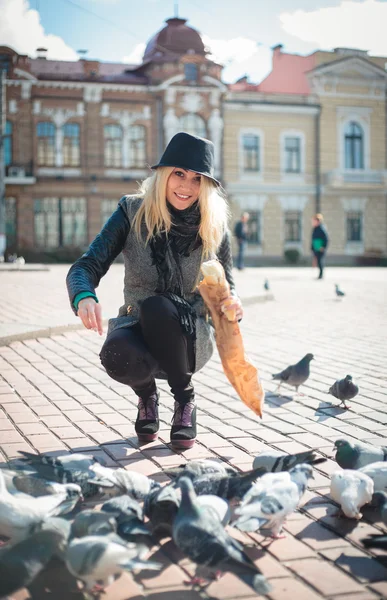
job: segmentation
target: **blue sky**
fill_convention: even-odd
[[[271,64],[271,46],[282,42],[285,51],[306,54],[320,48],[329,50],[336,46],[357,47],[368,50],[373,54],[387,56],[387,37],[383,26],[387,21],[387,0],[179,0],[179,16],[187,18],[189,24],[201,32],[215,59],[225,64],[224,79],[230,82],[247,73],[252,81],[259,81],[269,72]],[[0,0],[0,44],[10,45],[18,51],[34,56],[36,47],[43,45],[49,49],[48,57],[75,60],[77,49],[88,49],[87,58],[118,62],[139,62],[146,41],[163,26],[165,19],[174,15],[174,0]]]

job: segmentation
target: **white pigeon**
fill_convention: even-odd
[[[101,582],[103,589],[112,583],[123,571],[131,571],[138,568],[158,570],[163,565],[142,559],[149,549],[131,543],[127,543],[123,540],[119,541],[117,536],[111,539],[107,536],[95,535],[72,540],[67,548],[66,557],[66,565],[71,574],[84,583],[86,590],[90,591]]]
[[[160,483],[157,482],[140,473],[122,468],[118,468],[114,469],[102,466],[98,463],[94,463],[90,469],[95,475],[90,482],[101,487],[107,496],[117,496],[127,494],[137,500],[143,500],[152,489],[161,487]]]
[[[67,496],[65,492],[53,495],[43,496],[38,498],[15,495],[10,494],[7,489],[2,471],[0,470],[0,535],[5,536],[11,539],[12,543],[22,540],[35,530],[44,520],[52,516],[60,515],[68,509],[68,503],[74,500],[67,500]]]
[[[374,492],[383,491],[387,491],[387,462],[374,462],[359,469],[359,471],[369,476],[373,480],[374,484]]]
[[[238,518],[232,525],[243,531],[256,531],[260,529],[269,530],[272,537],[280,537],[285,520],[298,506],[307,486],[308,479],[313,476],[313,469],[311,465],[301,463],[288,472],[269,473],[262,476],[245,495],[240,506],[234,511]]]
[[[360,511],[361,507],[367,503],[371,502],[374,489],[374,484],[372,479],[367,475],[359,471],[351,470],[336,471],[332,474],[331,479],[330,494],[333,500],[339,504],[343,513],[349,518],[357,519],[361,519],[362,515]]]

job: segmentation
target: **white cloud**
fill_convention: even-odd
[[[9,46],[21,54],[27,54],[32,57],[36,57],[36,48],[40,47],[44,47],[48,49],[47,58],[53,59],[70,60],[74,60],[78,59],[77,53],[65,43],[63,39],[58,36],[50,34],[46,34],[40,22],[40,17],[37,11],[29,8],[29,4],[28,0],[0,0],[0,36],[1,44]]]
[[[223,76],[224,81],[230,83],[247,74],[252,82],[258,83],[271,71],[271,52],[269,48],[262,46],[258,46],[256,41],[249,38],[239,37],[228,40],[216,39],[212,39],[206,35],[202,35],[203,41],[206,47],[208,47],[211,53],[209,57],[217,63],[224,65]]]
[[[146,47],[146,43],[138,43],[134,48],[130,54],[125,56],[122,58],[122,62],[130,64],[141,64],[143,55]]]
[[[387,3],[375,0],[365,0],[361,2],[352,0],[344,0],[339,6],[323,8],[311,11],[297,10],[293,12],[281,13],[279,17],[283,28],[287,33],[306,42],[312,42],[317,48],[330,49],[336,47],[348,47],[368,50],[371,55],[387,55],[387,45],[386,26],[387,20]]]

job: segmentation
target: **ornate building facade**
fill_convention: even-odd
[[[7,71],[6,92],[6,125],[4,142],[6,171],[7,250],[41,258],[50,254],[72,260],[94,237],[115,208],[121,195],[135,192],[140,181],[150,174],[149,166],[156,162],[168,140],[180,129],[212,139],[216,148],[216,176],[221,179],[228,195],[234,219],[246,210],[250,213],[248,258],[251,264],[282,260],[285,250],[296,249],[301,255],[309,253],[311,215],[323,211],[331,239],[330,258],[342,262],[369,253],[387,255],[386,59],[371,57],[357,50],[337,49],[333,52],[317,52],[307,57],[285,54],[280,45],[273,49],[273,71],[257,86],[244,79],[227,86],[221,80],[222,67],[207,58],[208,53],[198,32],[187,25],[185,19],[173,18],[148,43],[140,67],[81,59],[77,62],[56,61],[19,55],[9,47],[0,47],[0,65]]]

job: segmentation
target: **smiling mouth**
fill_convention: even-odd
[[[175,192],[176,197],[181,200],[188,200],[190,197],[191,196],[179,194]]]

